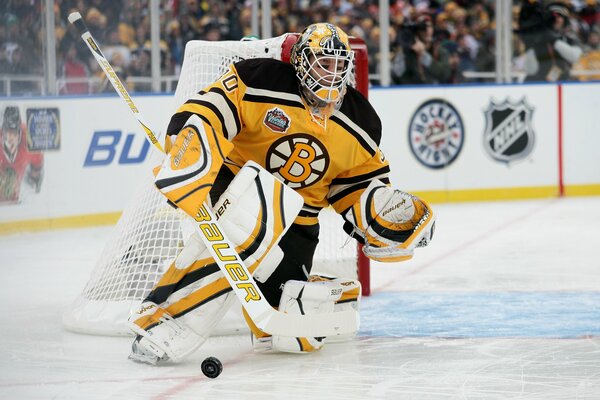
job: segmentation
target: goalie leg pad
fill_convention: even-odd
[[[341,285],[331,281],[309,282],[291,280],[285,283],[280,302],[279,310],[283,312],[295,314],[329,313],[334,312],[335,302],[339,300],[343,292]],[[275,336],[269,337],[259,331],[250,327],[254,334],[253,343],[255,350],[262,351],[271,349],[275,351],[295,353],[310,353],[321,349],[324,343],[324,338],[292,337]]]
[[[200,206],[206,199],[214,181],[226,157],[233,149],[233,145],[223,137],[217,134],[212,127],[204,122],[196,115],[192,115],[178,134],[175,142],[167,153],[161,166],[155,170],[155,185],[172,203],[194,218],[197,214]]]
[[[344,311],[352,308],[358,312],[361,298],[362,298],[362,289],[361,284],[358,280],[352,279],[328,277],[319,275],[311,275],[308,282],[329,281],[340,285],[342,289],[342,293],[340,297],[334,304],[334,312]],[[328,337],[324,341],[328,343],[348,341],[355,337],[358,331],[354,331],[346,334]]]
[[[132,331],[141,336],[133,346],[159,358],[165,355],[177,362],[198,348],[206,339],[227,310],[236,299],[227,281],[210,257],[207,248],[195,232],[162,278],[147,298],[159,304],[147,303],[130,319]],[[261,272],[267,279],[282,255],[280,251],[272,252],[281,236],[292,223],[303,204],[301,196],[274,178],[259,166],[250,163],[241,169],[214,207],[222,228],[242,255],[251,272],[264,262],[272,266]],[[156,336],[160,339],[157,345],[153,340]]]
[[[132,346],[132,351],[129,358],[135,361],[155,364],[160,361],[164,361],[171,360],[175,362],[180,361],[193,352],[203,344],[206,338],[200,336],[182,321],[174,318],[165,310],[153,303],[146,302],[142,306],[139,313],[133,314],[129,321],[130,327],[137,335]],[[146,317],[157,322],[145,329],[143,329],[137,324]]]
[[[279,263],[283,255],[277,244],[282,236],[289,228],[303,203],[302,197],[280,182],[275,180],[272,175],[254,163],[248,163],[238,173],[215,205],[214,210],[220,216],[219,225],[236,247],[236,251],[241,254],[250,271],[257,275],[259,280],[266,280]],[[199,270],[210,264],[219,277],[223,277],[214,264],[203,242],[197,233],[192,233],[185,246],[149,296],[149,299],[160,305],[167,300],[171,304],[191,293],[188,287],[199,279],[205,279],[203,287],[215,281],[213,274],[207,275]],[[195,281],[191,279],[191,272],[198,276]],[[179,283],[185,279],[189,282],[183,285]],[[199,285],[192,289],[197,290]]]
[[[302,207],[304,202],[302,197],[292,189],[277,180],[267,171],[255,162],[248,161],[238,173],[213,208],[218,211],[219,223],[232,242],[238,245],[237,249],[244,259],[249,270],[253,273],[273,246],[278,243],[280,239],[289,228]],[[274,268],[260,272],[261,279],[266,280]],[[227,217],[223,219],[219,213],[227,213]],[[275,260],[282,255],[274,255]]]
[[[435,217],[433,212],[427,203],[415,196],[399,190],[392,189],[378,180],[374,180],[365,190],[358,201],[345,213],[344,218],[354,225],[354,230],[363,240],[365,244],[363,248],[365,255],[374,260],[386,262],[403,261],[412,258],[415,248],[426,246],[430,241],[434,231]]]

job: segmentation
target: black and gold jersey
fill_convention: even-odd
[[[293,65],[272,59],[250,59],[233,64],[216,82],[192,97],[181,106],[172,118],[167,131],[169,135],[177,134],[191,114],[196,114],[236,146],[227,158],[234,164],[241,167],[248,159],[257,162],[279,179],[303,196],[305,205],[297,222],[307,224],[315,223],[319,210],[331,204],[337,212],[341,213],[353,205],[372,179],[379,179],[389,185],[389,166],[378,146],[381,138],[381,122],[371,105],[359,92],[352,88],[348,88],[341,107],[331,115],[324,126],[315,120],[301,96]],[[233,172],[237,172],[236,167],[228,163]]]

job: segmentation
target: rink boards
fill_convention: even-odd
[[[600,84],[539,85],[485,85],[377,88],[370,90],[370,100],[381,117],[383,128],[382,150],[392,166],[391,180],[395,186],[418,194],[433,202],[552,197],[561,195],[600,195],[600,164],[596,155],[600,146],[600,136],[595,133],[600,124]],[[20,108],[28,149],[43,152],[43,181],[38,194],[23,184],[19,201],[0,205],[0,232],[55,227],[114,223],[130,198],[141,175],[148,174],[156,162],[136,122],[116,95],[90,96],[73,97],[0,99],[0,109],[14,104]],[[164,133],[170,115],[175,108],[171,96],[165,95],[134,96],[142,113],[156,131]]]

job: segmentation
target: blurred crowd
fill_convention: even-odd
[[[495,71],[495,0],[391,0],[389,16],[391,80],[393,84],[446,84],[490,80],[484,73]],[[72,94],[107,91],[111,90],[98,66],[66,18],[75,9],[81,12],[92,34],[101,45],[105,55],[132,91],[151,91],[150,0],[54,0],[57,64],[60,94]],[[560,2],[546,2],[531,0],[515,0],[513,8],[513,71],[530,80],[600,79],[600,4],[595,0],[564,0]],[[161,76],[177,78],[182,62],[185,43],[192,39],[215,40],[238,40],[251,34],[251,2],[235,0],[160,0],[160,49]],[[378,84],[380,76],[379,39],[380,34],[378,0],[273,0],[273,37],[288,32],[299,32],[310,23],[328,21],[338,25],[351,35],[365,39],[369,52],[369,75],[373,84]],[[0,10],[0,95],[4,84],[3,75],[43,76],[45,31],[43,24],[45,0],[1,0]],[[30,80],[18,81],[11,82],[11,94],[39,93],[40,82]]]

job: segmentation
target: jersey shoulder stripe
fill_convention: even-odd
[[[347,207],[348,203],[353,203],[351,198],[364,189],[370,184],[372,180],[378,179],[385,184],[389,184],[389,174],[390,170],[389,165],[384,165],[379,168],[375,169],[368,172],[352,176],[334,178],[331,183],[327,197],[330,203],[336,206]]]
[[[390,171],[389,164],[383,167],[365,174],[350,177],[338,178],[334,178],[331,183],[331,185],[347,185],[355,183],[374,179],[379,177],[382,175],[387,175]]]
[[[267,103],[300,108],[304,108],[294,70],[291,65],[278,60],[270,59],[252,59],[241,61],[234,64],[239,78],[246,87],[243,97],[244,101],[259,103]]]
[[[225,101],[233,117],[236,127],[236,134],[237,132],[238,134],[241,129],[241,123],[238,115],[238,111],[236,105],[228,98],[223,89],[222,89],[218,87],[213,87],[208,91],[211,92],[218,93]]]
[[[299,88],[294,69],[292,65],[278,60],[267,58],[256,58],[240,61],[234,64],[238,76],[245,85],[250,88],[261,89],[269,91],[289,93],[293,95],[300,96]]]
[[[344,100],[339,110],[332,115],[331,120],[335,122],[343,127],[358,140],[361,144],[371,155],[375,154],[380,143],[382,130],[381,122],[376,112],[372,106],[362,94],[352,87],[348,87]]]
[[[336,194],[328,196],[328,200],[330,204],[334,204],[345,197],[359,190],[366,189],[369,185],[371,181],[364,181],[366,182],[361,182],[350,186],[338,191]]]
[[[333,204],[353,193],[366,188],[372,181],[363,181],[352,184],[332,186],[330,192],[328,196],[328,201]],[[386,185],[391,183],[387,175],[377,176],[376,178]]]
[[[298,215],[300,216],[307,217],[314,217],[314,218],[318,217],[319,213],[322,208],[320,207],[316,207],[310,206],[305,203],[300,211]]]
[[[186,104],[194,104],[206,107],[217,117],[221,124],[225,137],[229,139],[233,137],[237,134],[237,130],[229,124],[227,122],[234,119],[226,118],[222,111],[223,107],[219,108],[216,104],[214,96],[210,96],[205,92],[200,92],[200,94],[195,96],[186,102]]]
[[[179,109],[179,111],[172,117],[167,130],[167,135],[174,135],[178,133],[191,115],[197,115],[207,123],[212,126],[208,116],[210,115],[217,118],[221,125],[224,136],[230,140],[238,134],[241,129],[241,123],[236,106],[220,87],[214,86],[207,91],[202,90],[188,99]],[[190,107],[190,105],[195,105],[201,107]]]
[[[304,108],[304,105],[301,100],[300,96],[293,95],[283,92],[251,88],[253,87],[248,87],[243,97],[244,101],[259,103],[270,103],[299,108]]]

